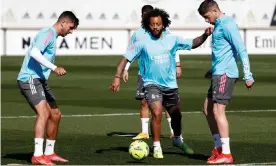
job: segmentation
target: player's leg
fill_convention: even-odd
[[[212,92],[212,83],[209,89],[207,96],[204,101],[203,108],[203,112],[207,120],[209,127],[210,130],[213,137],[215,147],[214,148],[211,153],[211,155],[208,159],[208,160],[212,160],[218,156],[221,152],[221,143],[220,136],[218,130],[216,121],[214,117],[213,109]]]
[[[44,90],[42,84],[39,79],[34,79],[30,78],[29,80],[25,82],[21,81],[18,81],[18,87],[20,88],[21,92],[37,115],[34,127],[34,153],[31,161],[32,161],[33,164],[52,164],[52,162],[47,158],[43,155],[43,149],[44,135],[46,127],[47,121],[48,120],[50,115],[50,111],[47,107],[47,103],[46,98],[44,94]]]
[[[141,108],[140,111],[140,115],[142,128],[142,132],[137,135],[138,136],[133,137],[134,140],[139,139],[147,139],[149,138],[149,134],[148,130],[149,126],[149,107],[145,98],[145,95],[143,85],[143,81],[140,75],[138,75],[137,88],[136,96],[135,98],[140,101]]]
[[[52,92],[47,83],[48,82],[44,82],[43,85],[45,91],[45,95],[47,100],[47,106],[50,111],[50,115],[46,126],[46,135],[47,137],[46,142],[45,153],[44,151],[45,156],[49,158],[51,161],[60,162],[67,162],[69,161],[57,155],[56,154],[54,151],[55,144],[58,132],[59,125],[61,118],[61,113],[56,103],[55,97],[54,96]]]
[[[170,115],[171,119],[172,119],[171,123],[174,133],[173,145],[181,149],[184,153],[189,154],[194,154],[194,152],[185,142],[184,144],[184,140],[182,136],[182,116],[180,108],[180,99],[178,91],[178,89],[162,89],[163,97],[163,105]]]
[[[171,126],[171,118],[168,112],[166,111],[165,110],[165,115],[169,126],[170,132],[170,139],[173,139],[174,138],[174,134],[173,130]]]
[[[147,102],[149,105],[151,112],[152,117],[151,124],[151,129],[153,144],[153,154],[154,158],[160,159],[163,158],[163,155],[160,141],[161,129],[162,111],[162,95],[159,88],[155,85],[149,85],[145,87],[145,93]]]
[[[216,93],[213,97],[213,103],[214,101],[213,107],[213,111],[215,119],[217,123],[219,133],[221,138],[222,146],[222,152],[218,157],[213,160],[207,162],[210,163],[233,163],[233,158],[231,154],[230,147],[229,129],[229,125],[225,112],[226,106],[229,102],[231,100],[234,87],[236,80],[237,79],[229,78],[225,73],[224,75],[216,77],[216,82],[219,82],[213,86],[213,88],[216,92]]]

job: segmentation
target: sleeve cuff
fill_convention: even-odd
[[[125,69],[127,72],[130,66],[130,62],[128,62],[125,67]]]

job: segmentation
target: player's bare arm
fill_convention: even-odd
[[[128,77],[129,75],[127,70],[124,70],[122,77],[123,81],[126,82],[128,81]]]
[[[179,79],[180,78],[182,74],[181,64],[182,63],[178,62],[176,64],[176,78]]]
[[[123,81],[126,82],[128,81],[128,75],[129,77],[128,70],[130,66],[130,62],[128,62],[125,67],[124,70],[122,77]]]
[[[209,36],[211,35],[213,31],[213,27],[208,27],[207,29],[206,27],[204,34],[203,34],[200,36],[194,39],[193,38],[193,43],[192,48],[194,49],[198,47],[204,43],[208,37]]]
[[[117,66],[117,70],[115,76],[118,76],[120,78],[121,75],[128,61],[124,56],[118,63]]]
[[[111,85],[110,86],[110,90],[114,92],[115,94],[115,92],[119,92],[120,87],[120,83],[121,75],[128,61],[124,56],[118,63],[117,66],[117,70],[114,77]]]

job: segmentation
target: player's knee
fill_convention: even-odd
[[[144,99],[143,100],[142,99],[140,103],[141,103],[142,110],[143,109],[148,109],[148,105],[146,100]]]
[[[56,116],[57,121],[58,120],[61,120],[62,116],[61,112],[58,110],[58,112]]]
[[[37,110],[37,116],[38,118],[47,120],[50,116],[49,110],[47,108],[44,108]]]
[[[176,116],[181,117],[182,115],[180,109],[180,107],[178,106],[174,106],[170,108],[167,109],[171,111],[169,111],[172,118],[173,115],[174,116]]]
[[[162,116],[162,110],[157,109],[153,109],[155,110],[152,110],[152,118],[155,119],[161,120]]]
[[[57,121],[59,121],[60,120],[62,116],[60,115],[62,115],[60,110],[58,109],[52,109],[51,112],[51,118]]]

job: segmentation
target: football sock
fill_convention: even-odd
[[[173,131],[173,130],[171,126],[171,118],[167,118],[167,119],[169,126],[171,134],[175,133]]]
[[[153,146],[154,148],[161,147],[160,141],[155,141],[157,142],[153,142]]]
[[[43,155],[43,143],[44,139],[42,138],[34,138],[34,145],[35,143],[34,154],[32,155],[36,156],[40,156]]]
[[[50,155],[54,153],[54,150],[55,140],[50,140],[46,139],[46,146],[44,154],[46,155]]]
[[[230,138],[221,138],[222,148],[222,153],[225,154],[230,154],[231,152],[230,153],[230,148],[229,141],[230,143]]]
[[[148,134],[148,128],[149,118],[141,118],[142,128],[142,133],[144,133]]]
[[[184,142],[182,136],[182,135],[178,136],[174,136],[174,140],[173,140],[175,144],[180,144]]]

